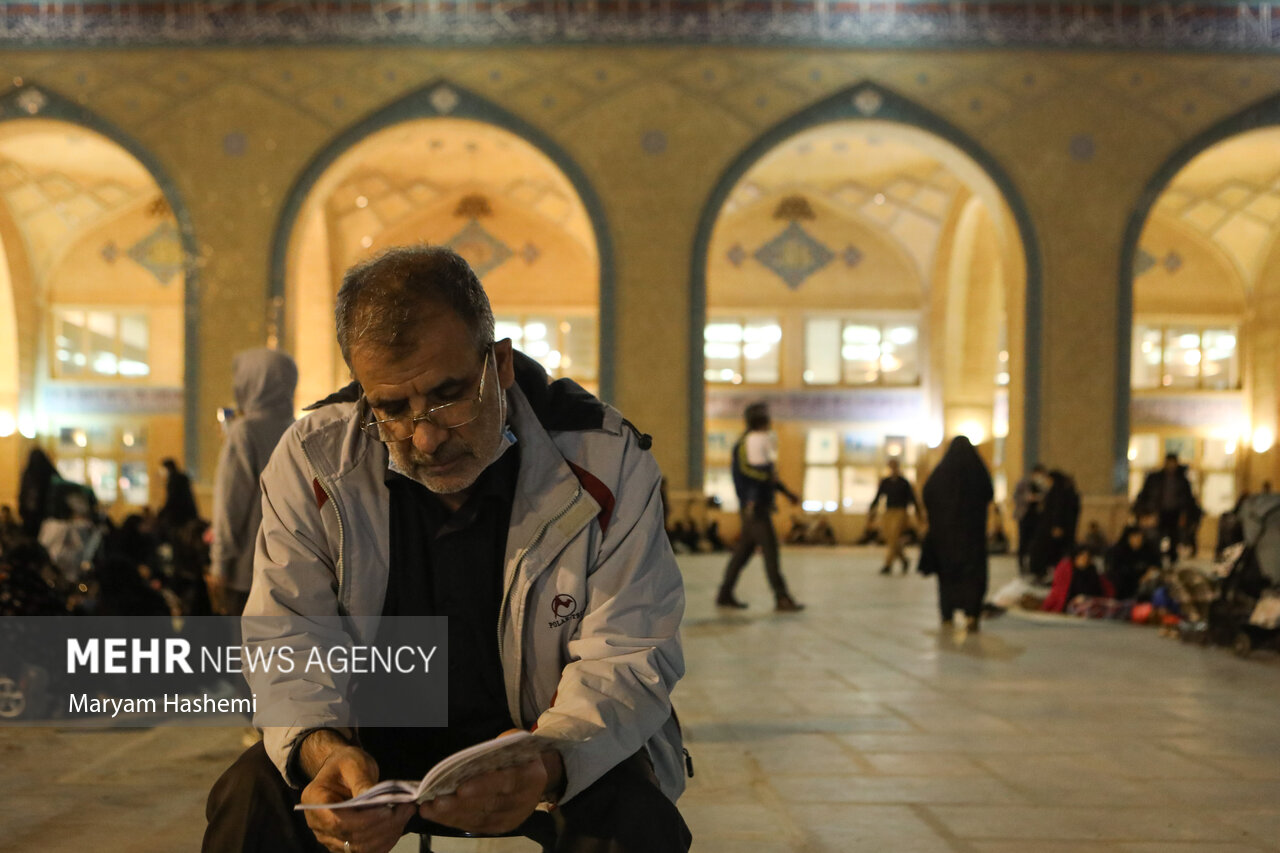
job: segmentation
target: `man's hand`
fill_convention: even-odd
[[[306,820],[319,842],[334,853],[386,853],[393,848],[403,833],[405,825],[414,812],[413,804],[400,804],[393,807],[381,806],[335,810],[306,810]],[[340,802],[358,794],[378,781],[378,767],[372,756],[360,749],[343,741],[340,746],[325,742],[321,748],[328,750],[312,780],[303,790],[301,797],[303,804]]]
[[[420,817],[476,834],[495,835],[509,832],[522,824],[542,800],[555,798],[563,788],[563,763],[559,753],[553,750],[543,753],[542,759],[475,777],[462,784],[454,794],[439,797],[420,806],[418,812]]]

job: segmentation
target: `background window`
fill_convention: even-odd
[[[146,314],[98,310],[54,309],[54,346],[53,375],[59,378],[121,377],[130,378],[146,377],[150,374],[149,355],[149,322]]]
[[[704,379],[710,383],[729,383],[776,384],[780,378],[780,347],[782,331],[777,318],[718,318],[708,322],[704,329]]]
[[[495,339],[511,338],[515,348],[537,361],[552,379],[570,377],[589,386],[598,378],[597,350],[598,322],[595,317],[587,315],[548,314],[495,315]]]
[[[704,482],[704,491],[707,496],[719,498],[722,510],[735,513],[738,509],[738,502],[732,478],[731,469],[727,466],[707,466]]]
[[[839,468],[833,464],[823,466],[808,466],[805,471],[802,508],[808,512],[828,511],[833,512],[838,508],[840,499],[840,489]]]
[[[842,322],[836,318],[813,318],[806,321],[804,381],[809,384],[835,384],[840,381],[841,369],[840,341]]]
[[[828,318],[811,318],[806,323],[804,381],[809,384],[882,385],[918,385],[920,376],[918,328],[914,322],[890,322]]]
[[[1135,389],[1171,388],[1177,389],[1233,390],[1239,387],[1239,363],[1237,333],[1234,328],[1215,327],[1211,328],[1188,325],[1161,326],[1138,324],[1134,327],[1130,385]]]

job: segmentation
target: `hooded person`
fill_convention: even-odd
[[[952,627],[955,610],[964,610],[969,630],[977,630],[988,579],[988,564],[986,536],[988,509],[994,493],[990,474],[978,453],[967,437],[957,436],[924,485],[922,495],[929,529],[922,544],[921,571],[938,575],[940,618],[944,627]]]
[[[288,355],[265,347],[240,352],[233,358],[233,383],[238,415],[229,424],[217,467],[213,500],[211,558],[206,578],[215,609],[234,615],[241,615],[248,596],[253,574],[254,548],[261,517],[259,478],[281,436],[294,421],[294,397],[298,376],[296,364]]]

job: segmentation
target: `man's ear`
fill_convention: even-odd
[[[500,387],[504,390],[508,389],[515,383],[513,345],[510,338],[504,338],[494,344],[495,367]]]

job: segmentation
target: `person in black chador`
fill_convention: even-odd
[[[762,553],[769,582],[774,593],[776,611],[795,612],[804,608],[790,594],[779,567],[778,539],[772,516],[775,506],[775,492],[782,492],[794,504],[799,504],[799,497],[779,481],[776,474],[773,450],[769,435],[771,420],[767,405],[761,401],[748,406],[744,412],[747,430],[733,448],[732,475],[740,506],[742,533],[728,563],[716,600],[717,606],[739,608],[748,606],[734,597],[734,589],[742,569],[758,547]]]
[[[993,500],[993,484],[988,470],[968,437],[956,436],[921,490],[929,527],[922,546],[920,572],[938,574],[940,618],[944,628],[953,627],[955,610],[964,610],[969,631],[977,631],[988,582],[988,563],[986,535],[989,503]]]
[[[21,518],[23,533],[29,538],[34,540],[38,536],[41,525],[49,512],[50,494],[53,482],[58,475],[52,462],[44,451],[37,448],[30,451],[27,464],[21,476],[18,507],[18,511]]]
[[[198,519],[199,515],[189,476],[182,472],[173,458],[165,458],[162,463],[166,473],[166,499],[158,515],[158,519],[162,527],[168,530],[177,530],[190,521]]]
[[[1148,474],[1134,505],[1135,511],[1139,516],[1153,514],[1157,516],[1159,534],[1162,541],[1167,540],[1167,549],[1164,553],[1171,563],[1176,561],[1177,547],[1197,510],[1197,505],[1186,471],[1186,466],[1181,465],[1176,454],[1171,453],[1166,455],[1162,468]]]
[[[1029,573],[1039,581],[1045,580],[1063,557],[1067,556],[1075,545],[1081,507],[1080,496],[1071,478],[1061,470],[1054,470],[1049,473],[1050,486],[1043,500],[1041,513],[1031,544],[1029,555]]]
[[[1037,463],[1030,473],[1023,477],[1014,488],[1014,517],[1018,527],[1018,538],[1017,557],[1020,574],[1028,572],[1029,550],[1039,521],[1042,503],[1049,479],[1045,466]]]
[[[1141,579],[1152,568],[1159,569],[1163,563],[1157,545],[1147,541],[1142,529],[1135,525],[1130,525],[1125,528],[1117,542],[1106,552],[1105,577],[1113,585],[1115,599],[1126,600],[1135,599]]]

